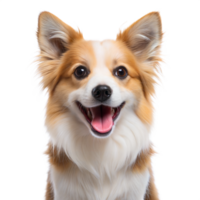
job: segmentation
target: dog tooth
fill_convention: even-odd
[[[115,111],[115,109],[113,108],[111,109],[112,117],[114,115]]]
[[[91,116],[90,111],[87,107],[87,114],[90,119],[91,119]]]

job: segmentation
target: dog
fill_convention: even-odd
[[[153,110],[151,97],[154,93],[154,85],[160,60],[160,50],[162,35],[161,19],[158,12],[152,12],[146,15],[118,34],[116,40],[92,41],[84,40],[82,33],[74,29],[49,12],[43,12],[39,15],[37,36],[40,50],[38,70],[42,78],[43,87],[48,91],[49,96],[46,111],[46,125],[50,138],[46,153],[49,158],[50,167],[48,176],[46,192],[46,200],[159,200],[158,194],[154,181],[151,164],[151,157],[154,152],[149,137],[152,121]]]

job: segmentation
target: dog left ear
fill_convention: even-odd
[[[74,30],[73,28],[66,24],[54,15],[48,12],[42,12],[39,17],[38,22],[38,30],[37,34],[39,46],[42,52],[45,52],[51,59],[55,59],[59,58],[62,54],[66,52],[69,45],[71,43],[75,40],[80,39],[84,38],[83,37],[81,33]]]
[[[134,23],[124,31],[123,32],[118,34],[117,39],[123,41],[127,46],[139,60],[144,61],[152,61],[157,58],[154,57],[159,53],[159,49],[161,41],[162,35],[161,21],[160,16],[158,12],[153,12],[146,15]]]

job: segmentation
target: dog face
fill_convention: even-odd
[[[120,136],[125,138],[125,145],[131,141],[129,152],[132,150],[131,146],[140,141],[138,150],[148,145],[146,131],[142,133],[141,129],[147,129],[152,119],[152,108],[150,96],[154,93],[153,87],[155,74],[155,70],[159,60],[159,50],[161,39],[161,25],[160,18],[158,13],[151,13],[145,16],[133,24],[123,32],[119,33],[116,40],[94,41],[85,41],[81,33],[77,32],[53,15],[44,11],[39,17],[38,38],[39,45],[41,50],[39,70],[43,78],[43,84],[48,90],[50,95],[47,107],[47,126],[50,130],[52,139],[57,146],[66,146],[67,140],[71,142],[66,150],[69,156],[78,163],[80,158],[75,159],[70,150],[75,148],[70,146],[78,144],[77,140],[85,141],[83,145],[87,145],[95,138],[105,138],[96,145],[96,149],[101,148],[111,140],[108,138],[114,138],[120,143],[116,137]],[[56,124],[63,124],[58,126]]]
[[[86,133],[98,138],[107,137],[114,131],[118,118],[120,118],[120,113],[123,112],[123,106],[132,109],[142,94],[142,87],[138,77],[139,77],[137,70],[130,66],[136,65],[135,60],[130,56],[132,55],[127,56],[127,52],[122,50],[123,48],[123,44],[119,42],[110,41],[96,42],[80,41],[74,44],[71,48],[74,49],[74,55],[70,55],[70,51],[65,55],[63,63],[64,63],[64,67],[61,79],[57,85],[54,92],[56,97],[61,100],[61,104],[69,109],[72,114],[78,119],[87,126],[88,130]],[[67,68],[67,62],[71,63]]]

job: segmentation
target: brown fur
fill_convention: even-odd
[[[64,171],[62,170],[67,170],[71,162],[63,150],[57,150],[59,149],[55,146],[54,148],[53,145],[50,143],[49,142],[47,151],[45,153],[48,155],[50,164],[58,170]],[[45,200],[54,200],[53,186],[50,180],[50,172],[48,175],[46,191]]]
[[[149,169],[150,174],[150,178],[148,187],[146,192],[145,199],[143,200],[159,200],[159,198],[157,190],[154,182],[154,178],[151,166]]]
[[[54,200],[54,196],[52,182],[51,184],[50,177],[50,173],[48,173],[47,183],[45,196],[45,200]]]
[[[156,152],[151,148],[149,148],[149,150],[141,152],[138,156],[134,165],[133,166],[133,171],[136,172],[140,173],[147,169],[148,168],[150,174],[150,178],[147,190],[146,189],[145,199],[143,200],[159,200],[158,193],[156,187],[154,183],[154,178],[152,170],[151,161],[151,156]]]

